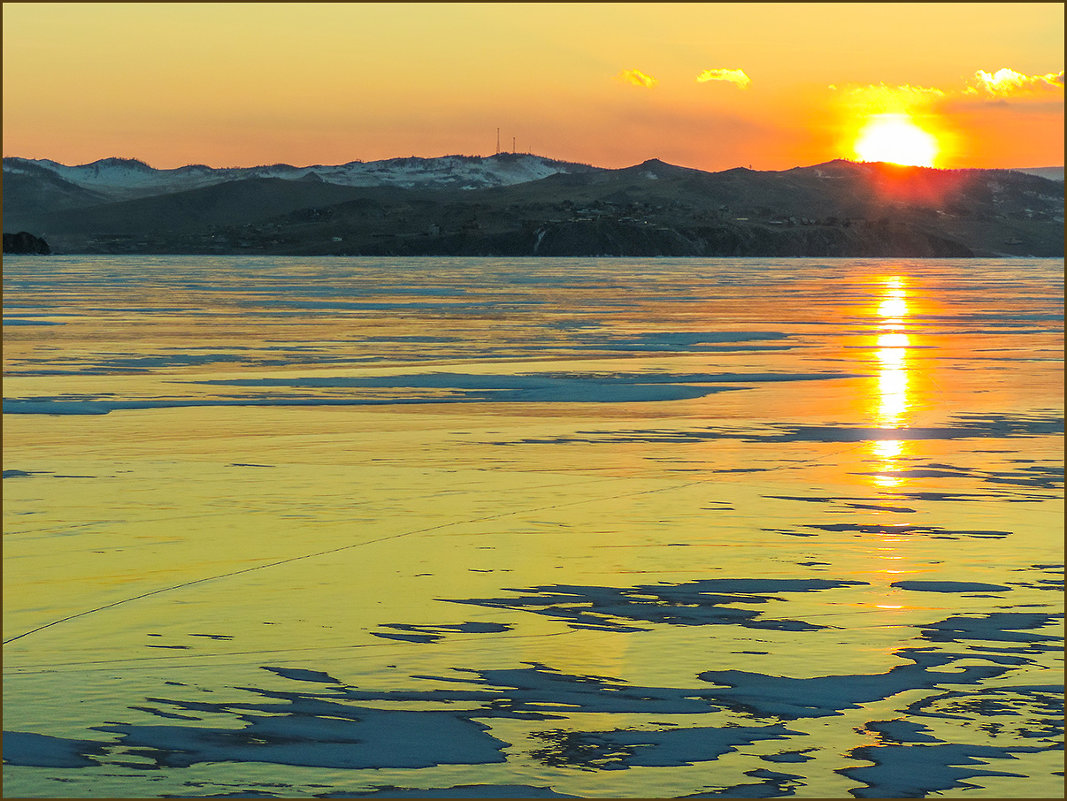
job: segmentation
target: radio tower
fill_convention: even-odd
[[[516,151],[516,146],[515,144],[516,140],[514,136],[513,137],[513,142],[512,153],[515,153]]]
[[[497,131],[497,137],[496,154],[500,154],[500,129],[498,126]]]

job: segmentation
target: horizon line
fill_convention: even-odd
[[[740,164],[719,170],[709,170],[672,163],[656,157],[651,157],[640,162],[617,168],[598,166],[588,162],[573,161],[529,152],[504,151],[488,155],[474,154],[448,153],[436,156],[396,156],[372,160],[355,159],[334,164],[318,163],[303,165],[278,162],[249,165],[231,165],[216,167],[200,162],[193,162],[176,167],[155,167],[143,159],[129,156],[107,156],[79,164],[67,164],[47,157],[39,158],[11,155],[2,155],[3,160],[14,159],[30,162],[47,162],[71,169],[94,166],[108,161],[135,162],[157,172],[169,172],[198,167],[216,171],[227,170],[247,170],[277,167],[286,167],[299,170],[321,168],[410,160],[431,161],[450,158],[475,159],[491,159],[526,156],[560,163],[577,165],[605,171],[618,171],[642,166],[651,162],[659,162],[667,166],[711,174],[740,169],[756,172],[785,172],[795,169],[811,168],[838,162],[861,165],[879,164],[897,168],[924,169],[942,171],[981,170],[1004,170],[1011,171],[1065,169],[1063,164],[1015,167],[941,167],[901,164],[885,161],[869,161],[839,157],[811,164],[799,164],[783,169],[758,169]]]

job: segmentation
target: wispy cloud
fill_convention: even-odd
[[[616,77],[617,79],[635,86],[646,88],[651,88],[659,82],[654,78],[636,69],[628,69],[620,72]]]
[[[869,113],[905,113],[929,106],[945,97],[945,93],[940,89],[907,84],[890,86],[883,83],[875,85],[851,85],[840,88],[834,84],[827,87],[834,91],[841,91],[846,102]]]
[[[718,69],[708,69],[701,72],[696,78],[697,83],[703,83],[711,81],[723,81],[732,83],[741,88],[747,88],[751,82],[749,77],[740,69],[728,69],[720,68]]]
[[[1062,90],[1064,86],[1064,72],[1035,75],[1025,75],[1009,68],[1003,68],[994,73],[978,70],[974,76],[974,84],[964,90],[965,94],[975,94],[984,93],[989,95],[1002,96],[1052,89]]]

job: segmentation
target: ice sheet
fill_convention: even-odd
[[[368,259],[61,257],[5,259],[4,505],[4,793],[16,797],[890,797],[948,795],[1051,798],[1062,790],[1063,462],[1062,261]]]

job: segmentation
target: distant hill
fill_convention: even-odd
[[[357,161],[335,166],[315,165],[304,167],[281,164],[242,168],[213,168],[202,165],[191,165],[173,169],[156,169],[136,159],[109,158],[83,165],[68,166],[49,160],[32,160],[10,157],[3,159],[5,183],[9,175],[40,176],[45,173],[108,200],[122,200],[172,193],[243,180],[274,178],[291,181],[303,180],[345,186],[383,186],[476,189],[535,180],[560,172],[585,171],[591,167],[525,154],[502,153],[489,157],[451,155],[437,158],[399,158],[370,162]]]
[[[4,159],[4,228],[43,235],[57,253],[228,253],[388,255],[685,256],[1063,256],[1064,184],[1021,170],[945,170],[840,161],[782,171],[756,171],[740,168],[712,173],[651,160],[624,169],[604,169],[523,154],[500,154],[489,157],[451,156],[297,168],[285,165],[217,170],[200,165],[158,171],[136,160],[110,159],[70,168],[47,160]]]
[[[9,160],[5,158],[3,173],[3,194],[5,205],[10,203],[21,219],[60,209],[85,207],[107,201],[106,196],[64,179],[52,169],[33,162],[17,163],[22,160],[11,160],[16,165],[9,168]],[[11,230],[19,225],[9,225],[8,214],[4,214],[4,230]]]
[[[1021,172],[1027,174],[1034,175],[1056,181],[1064,182],[1065,171],[1064,166],[1054,167],[1020,168],[1015,169],[1016,172]]]

